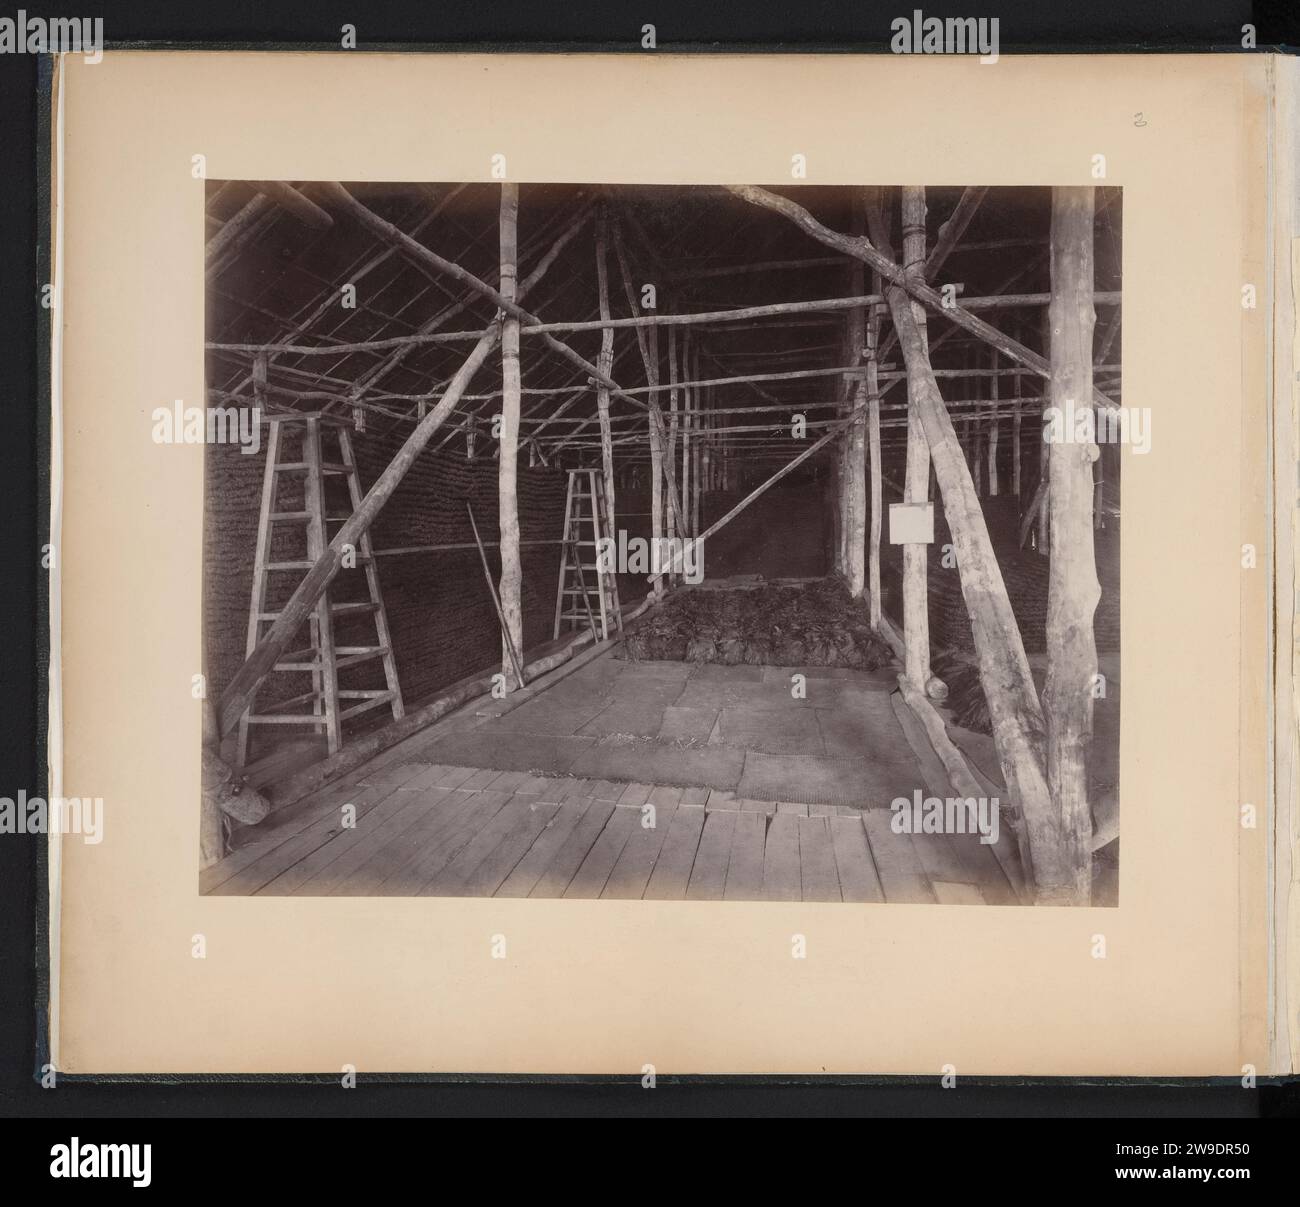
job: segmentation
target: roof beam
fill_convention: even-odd
[[[728,185],[726,190],[756,206],[771,210],[787,218],[812,238],[828,246],[864,261],[885,279],[925,305],[940,317],[962,328],[996,348],[1010,359],[1030,368],[1045,378],[1050,377],[1051,370],[1047,360],[957,304],[947,305],[939,292],[923,281],[910,279],[899,264],[880,253],[866,237],[844,235],[823,225],[807,209],[790,199],[756,186],[744,185]],[[1111,409],[1118,404],[1094,386],[1091,397],[1097,405]]]

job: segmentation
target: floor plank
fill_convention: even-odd
[[[765,813],[741,810],[737,815],[728,866],[724,895],[726,900],[759,900],[762,896],[767,817]]]
[[[799,830],[802,895],[804,901],[835,902],[842,901],[835,860],[827,818],[822,816],[801,817],[797,818]]]
[[[528,896],[535,898],[557,898],[562,896],[616,808],[614,802],[593,800],[552,861],[538,877]]]
[[[502,841],[476,869],[466,883],[465,891],[468,896],[497,896],[501,886],[560,809],[560,805],[547,802],[529,802],[524,819]]]
[[[389,795],[393,789],[358,785],[352,782],[332,786],[314,802],[297,805],[284,811],[288,816],[278,817],[274,814],[257,828],[257,838],[233,851],[216,864],[202,871],[200,877],[200,890],[204,893],[219,893],[222,886],[236,874],[290,839],[310,830],[319,836],[331,830],[340,828],[342,804],[351,803],[356,807],[358,818]]]
[[[589,799],[565,801],[547,822],[546,826],[497,891],[496,896],[518,898],[527,897],[536,885],[542,874],[555,858],[592,803]]]
[[[359,826],[366,815],[383,804],[397,792],[392,787],[375,786],[359,790],[359,794],[334,806],[310,825],[252,859],[246,866],[222,883],[215,891],[219,895],[255,893],[300,860],[308,856],[321,845],[346,832],[342,817],[341,804],[352,803],[356,806],[355,822]]]
[[[766,900],[800,901],[802,892],[800,865],[798,816],[788,812],[777,812],[769,821],[765,846],[763,895]]]
[[[879,809],[868,809],[863,812],[863,822],[867,831],[871,850],[887,902],[910,903],[933,903],[935,899],[923,866],[907,834],[895,834],[891,828],[892,811]]]
[[[839,815],[829,819],[832,841],[843,901],[849,902],[884,902],[885,896],[871,853],[866,830],[860,815]]]
[[[706,810],[706,820],[685,896],[691,900],[723,900],[732,839],[739,809],[726,809]]]
[[[491,789],[478,793],[453,793],[454,810],[440,827],[423,824],[389,842],[377,854],[372,864],[331,891],[338,895],[413,895],[445,866],[512,797],[509,792]]]
[[[702,807],[683,805],[676,810],[644,894],[646,900],[680,900],[685,897],[707,813]]]
[[[598,899],[625,845],[639,822],[642,815],[639,808],[615,806],[604,828],[596,839],[564,892],[565,898]]]
[[[490,895],[512,869],[553,814],[559,805],[532,799],[531,794],[516,794],[435,877],[419,890],[419,896],[473,896]]]
[[[316,895],[320,890],[316,878],[327,868],[346,856],[354,869],[360,867],[392,837],[413,827],[430,811],[443,811],[455,804],[451,790],[435,789],[424,792],[407,792],[399,789],[358,820],[355,828],[344,830],[296,863],[261,890],[264,895]]]
[[[646,815],[642,815],[622,851],[601,894],[602,898],[621,899],[640,899],[645,891],[678,807],[673,796],[680,797],[681,789],[656,789],[649,801],[655,805],[653,829],[645,826]]]

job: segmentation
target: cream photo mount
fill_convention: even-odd
[[[54,441],[62,467],[59,626],[53,638],[61,732],[51,737],[51,794],[104,798],[104,842],[52,852],[52,1063],[68,1074],[436,1073],[599,1074],[859,1074],[1231,1077],[1289,1069],[1284,951],[1268,949],[1268,827],[1242,828],[1240,802],[1269,800],[1267,716],[1270,579],[1242,573],[1241,545],[1267,546],[1268,321],[1240,305],[1242,280],[1277,282],[1266,149],[1281,85],[1264,57],[1003,57],[996,63],[880,57],[267,54],[107,51],[101,63],[60,62],[56,143],[61,321]],[[196,893],[201,716],[190,685],[199,669],[203,448],[150,441],[153,408],[203,396],[203,173],[215,179],[423,181],[490,180],[496,163],[516,182],[787,184],[796,154],[813,184],[1094,184],[1097,155],[1124,196],[1125,396],[1164,415],[1149,456],[1124,455],[1123,615],[1125,694],[1121,759],[1126,811],[1119,909],[1021,910],[787,903],[205,898]],[[1185,657],[1205,632],[1217,638],[1213,660]],[[1224,170],[1204,171],[1209,146]]]

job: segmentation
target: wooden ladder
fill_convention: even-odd
[[[597,543],[604,537],[614,538],[609,526],[604,489],[600,471],[592,469],[573,469],[568,471],[568,481],[562,547],[553,638],[559,638],[567,620],[570,631],[595,622],[600,640],[608,638],[612,619],[621,633],[623,624],[614,569],[602,571],[596,556]],[[590,539],[583,539],[583,524],[589,524]],[[591,563],[585,560],[587,548],[591,550]]]
[[[331,755],[341,747],[343,722],[386,704],[398,720],[404,713],[391,638],[368,531],[359,537],[354,563],[364,571],[368,598],[355,602],[333,602],[327,588],[307,621],[308,645],[285,653],[263,680],[262,688],[280,674],[311,674],[312,689],[271,705],[258,714],[251,703],[239,721],[237,757],[238,768],[246,766],[251,725],[307,726],[324,735]],[[330,423],[338,438],[338,461],[325,461],[320,416],[308,416],[301,419],[270,418],[247,636],[247,652],[250,656],[264,634],[263,625],[273,622],[281,613],[268,609],[268,586],[273,575],[306,574],[329,545],[329,523],[341,524],[363,499],[348,428]],[[371,616],[375,631],[375,644],[339,646],[335,643],[334,624],[340,617]],[[338,672],[375,660],[382,662],[386,687],[367,690],[340,688]],[[305,530],[306,558],[273,561],[273,536],[292,525]],[[281,462],[282,424],[304,424],[301,459]],[[346,481],[350,508],[344,515],[328,513],[326,479],[340,477]],[[285,503],[282,482],[302,478],[301,507],[297,506],[297,492]],[[284,711],[309,702],[311,712]]]

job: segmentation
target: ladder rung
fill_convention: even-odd
[[[298,561],[271,562],[264,564],[264,569],[268,571],[278,571],[296,569],[310,569],[315,564],[310,560],[300,560]]]
[[[335,669],[342,670],[386,655],[391,652],[388,646],[379,647],[336,647]],[[281,661],[276,663],[273,669],[277,671],[315,671],[323,669],[323,661],[319,659],[307,661],[297,659],[290,661]]]
[[[354,653],[345,654],[336,658],[336,669],[342,669],[369,661],[379,657],[387,656],[390,652],[390,647],[384,646],[360,650]]]
[[[367,699],[360,703],[342,711],[339,715],[339,720],[342,721],[366,711],[392,701],[394,697],[393,691],[385,691],[380,694]]]
[[[246,719],[249,724],[311,724],[317,726],[325,726],[325,716],[315,714],[293,715],[277,715],[249,715]]]
[[[312,513],[309,511],[287,511],[285,512],[274,512],[270,513],[269,518],[273,521],[304,521],[312,518]]]
[[[346,465],[335,463],[323,463],[321,467],[324,473],[341,474],[347,474],[352,472],[350,468]]]
[[[351,614],[360,614],[377,609],[378,605],[373,602],[352,602],[352,603],[332,604],[330,610],[332,615]],[[278,611],[272,612],[261,612],[257,614],[259,620],[276,620],[282,613]],[[307,619],[311,618],[312,613],[309,613]]]

